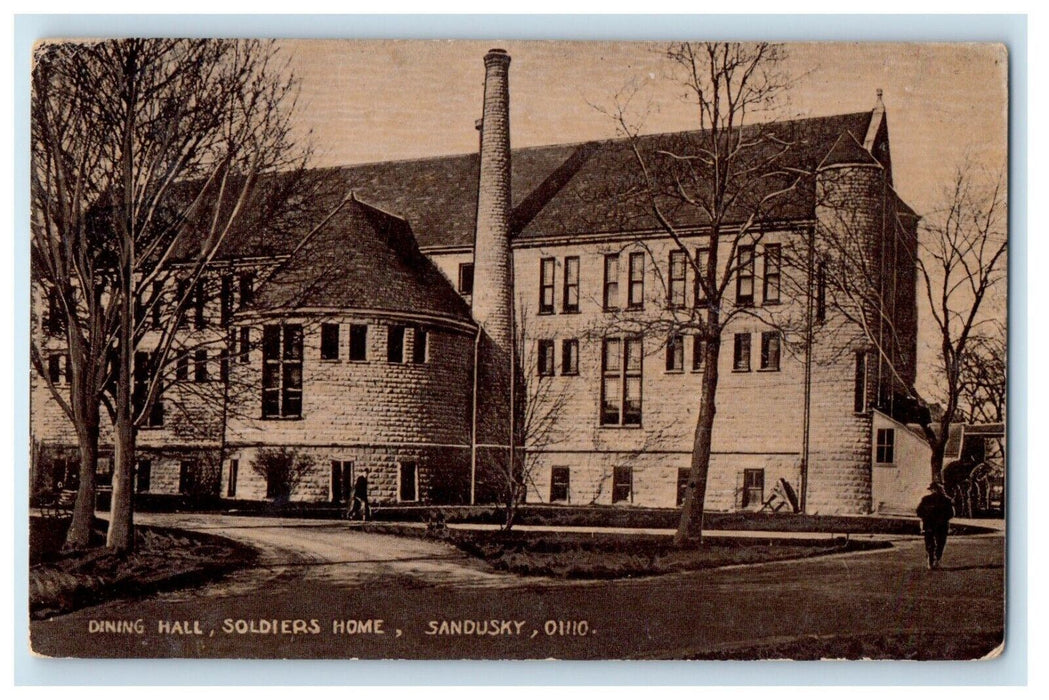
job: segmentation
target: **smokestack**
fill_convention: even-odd
[[[483,116],[480,127],[480,165],[474,255],[474,288],[472,297],[473,315],[496,346],[505,352],[510,352],[513,344],[513,281],[509,223],[511,203],[508,70],[511,58],[503,49],[491,49],[484,58],[485,78]]]

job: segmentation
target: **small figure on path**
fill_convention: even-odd
[[[949,522],[954,516],[954,508],[951,500],[946,494],[942,485],[938,482],[932,482],[929,487],[929,493],[921,499],[916,511],[918,516],[921,520],[928,560],[928,569],[938,568],[945,547],[949,528]]]
[[[350,511],[348,515],[348,519],[353,520],[359,519],[366,522],[370,517],[370,508],[367,495],[368,485],[366,476],[362,475],[356,479],[353,490],[352,503]]]

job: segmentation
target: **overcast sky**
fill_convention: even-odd
[[[647,115],[643,131],[649,133],[697,128],[694,108],[678,98],[683,91],[670,80],[661,44],[649,43],[492,41],[420,41],[410,42],[288,41],[283,44],[301,81],[300,124],[303,132],[311,131],[319,165],[334,165],[469,152],[478,148],[474,121],[480,116],[484,77],[483,56],[490,47],[504,48],[510,53],[511,145],[521,147],[616,137],[614,122],[598,108],[611,106],[615,95],[630,83],[641,87]],[[798,118],[872,110],[877,88],[883,90],[891,141],[895,188],[918,213],[928,217],[942,200],[955,168],[965,160],[993,171],[1004,168],[1007,155],[1007,54],[1002,46],[983,44],[912,44],[808,43],[788,45],[786,68],[796,81],[782,115]],[[925,312],[919,362],[927,364],[936,351]],[[997,314],[1005,315],[1005,287],[988,305]]]

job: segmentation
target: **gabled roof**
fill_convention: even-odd
[[[304,234],[346,191],[355,191],[360,199],[407,221],[421,249],[473,248],[479,169],[477,153],[419,159],[362,164],[270,177],[261,183],[255,202],[293,201],[301,208],[291,216],[254,205],[220,249],[218,259],[287,254],[296,247]],[[517,240],[584,237],[591,234],[658,229],[649,201],[641,193],[643,184],[630,139],[619,139],[516,149],[511,154],[512,230]],[[738,223],[759,208],[764,217],[777,221],[806,220],[814,216],[813,178],[807,177],[822,163],[864,158],[877,163],[859,144],[869,127],[871,111],[747,126],[742,133],[750,159],[774,167],[737,194],[737,206],[729,214],[726,224]],[[676,227],[701,227],[708,224],[701,208],[684,204],[675,192],[675,177],[688,178],[688,161],[675,156],[695,154],[706,142],[707,132],[689,131],[641,136],[635,143],[655,174],[661,209]],[[769,193],[786,188],[789,194],[768,198]]]
[[[879,162],[850,132],[846,131],[841,134],[831,149],[817,167],[821,169],[839,165],[869,165],[880,166]]]
[[[647,201],[638,196],[639,174],[630,140],[620,139],[517,149],[511,151],[512,229],[519,239],[652,229],[658,227]],[[338,180],[342,188],[357,191],[362,198],[408,220],[422,248],[473,247],[479,166],[477,153],[432,158],[346,166],[325,171]],[[756,202],[773,190],[791,183],[800,171],[813,172],[838,141],[846,136],[854,144],[865,135],[872,113],[858,113],[746,126],[742,136],[759,144],[751,150],[754,159],[771,159],[782,172],[763,179],[761,186],[741,195],[735,216],[737,221],[750,214]],[[706,132],[691,131],[641,136],[638,142],[639,150],[669,176],[683,165],[667,155],[694,152]],[[763,208],[769,217],[787,220],[813,217],[812,182],[802,178],[791,195],[767,202]],[[681,227],[706,225],[698,208],[683,205],[669,194],[673,183],[666,178],[660,185],[668,191],[662,202],[673,222]]]
[[[270,312],[274,311],[293,312],[297,309],[332,309],[365,310],[432,315],[473,324],[469,307],[432,262],[420,252],[408,222],[362,202],[352,196],[336,206],[261,285],[250,311]]]

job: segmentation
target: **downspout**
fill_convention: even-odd
[[[479,353],[482,330],[478,325],[475,337],[473,360],[471,427],[471,464],[470,487],[470,505],[476,505],[477,443],[478,380],[479,370]]]
[[[815,262],[814,245],[814,227],[810,227],[808,234],[808,288],[806,318],[805,360],[804,385],[803,428],[802,433],[803,441],[800,473],[799,512],[806,513],[810,443],[811,401],[812,352],[813,334],[813,306],[814,300],[813,267]]]

